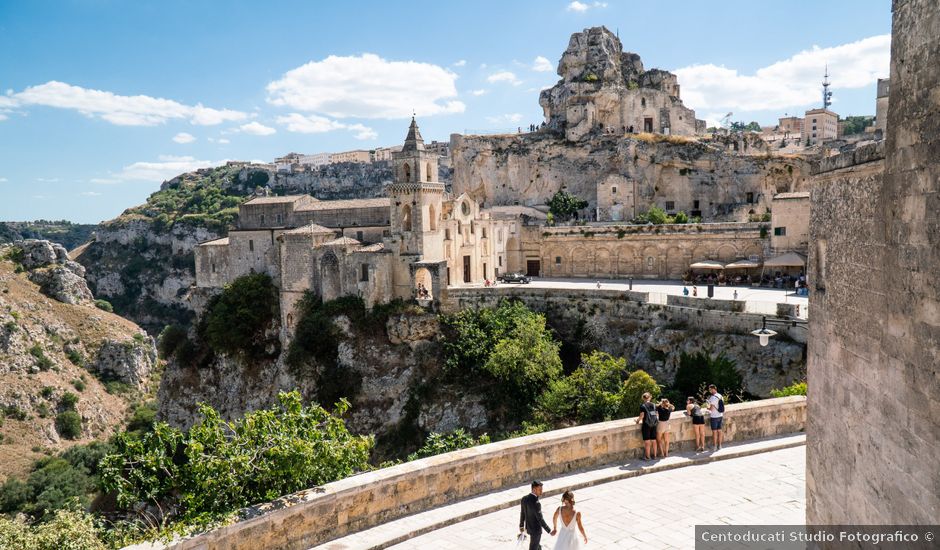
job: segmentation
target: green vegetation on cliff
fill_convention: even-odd
[[[12,242],[21,239],[43,239],[58,243],[70,250],[88,241],[98,226],[93,224],[78,224],[65,220],[54,221],[50,220],[36,220],[31,222],[0,222],[0,243]]]

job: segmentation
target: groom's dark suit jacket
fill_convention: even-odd
[[[521,502],[520,528],[524,527],[530,535],[539,533],[539,527],[543,528],[547,532],[551,532],[550,528],[546,523],[542,515],[540,502],[534,494],[530,493],[524,497]]]

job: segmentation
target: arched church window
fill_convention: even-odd
[[[404,231],[412,231],[412,213],[410,205],[406,204],[402,210],[402,220],[401,224]],[[407,163],[405,166],[407,167]]]
[[[410,182],[411,180],[411,169],[409,164],[405,163],[403,166],[403,176],[404,182]]]
[[[431,183],[432,179],[432,170],[430,162],[429,161],[426,165],[426,181]]]

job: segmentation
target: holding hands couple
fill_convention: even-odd
[[[531,493],[523,498],[521,503],[520,526],[520,533],[526,532],[531,536],[529,550],[537,550],[541,548],[540,541],[543,529],[552,536],[558,535],[554,550],[577,550],[580,546],[575,525],[586,545],[588,541],[582,523],[581,513],[575,510],[574,506],[575,502],[574,495],[571,491],[566,491],[562,497],[562,506],[556,509],[553,518],[553,528],[549,528],[542,515],[539,499],[542,493],[542,483],[538,481],[533,481],[531,487]],[[559,518],[562,524],[559,531],[558,527]]]

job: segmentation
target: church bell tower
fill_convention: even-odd
[[[444,185],[438,182],[438,159],[436,154],[426,151],[417,123],[413,117],[401,151],[392,154],[395,182],[389,186],[391,234],[401,240],[401,253],[407,255],[420,255],[422,260],[434,261],[442,259],[441,226],[441,215]]]

